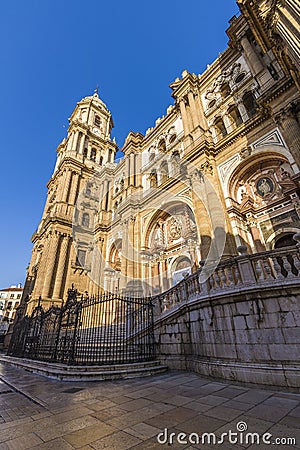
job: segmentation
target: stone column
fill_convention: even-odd
[[[106,179],[105,178],[104,183],[103,195],[102,204],[102,210],[105,211],[106,211],[106,201],[108,193],[109,183],[110,182]]]
[[[249,221],[249,226],[251,233],[256,252],[261,252],[266,250],[266,248],[264,244],[262,242],[261,234],[256,222],[252,220]]]
[[[127,275],[127,270],[128,250],[128,219],[126,219],[122,224],[123,233],[122,234],[122,243],[121,262],[121,272],[125,279]]]
[[[125,175],[124,184],[124,188],[127,189],[130,183],[130,170],[129,163],[130,155],[126,155],[124,159],[124,169]]]
[[[159,276],[159,280],[160,290],[162,293],[164,289],[163,280],[164,264],[162,260],[161,259],[158,263]]]
[[[135,277],[136,279],[140,279],[142,275],[141,273],[142,269],[141,266],[142,264],[140,250],[141,225],[140,217],[139,214],[137,214],[134,226],[134,231],[133,236],[134,242],[133,255],[135,270]]]
[[[67,170],[66,175],[63,191],[62,201],[67,202],[68,200],[70,188],[71,182],[72,173],[71,170]]]
[[[101,213],[103,200],[104,190],[104,183],[102,180],[100,185],[99,200],[99,213]]]
[[[156,260],[153,265],[153,273],[152,284],[152,288],[155,289],[160,288],[159,273],[159,262],[160,261]]]
[[[264,69],[263,65],[259,57],[246,36],[243,36],[240,42],[244,52],[243,51],[246,60],[254,76],[255,76]]]
[[[186,135],[188,135],[189,134],[191,130],[187,114],[186,105],[186,100],[183,98],[181,98],[179,102],[181,115],[182,116],[183,126]]]
[[[68,151],[72,150],[72,145],[74,137],[74,133],[72,132],[68,137],[67,149]]]
[[[164,291],[165,290],[170,288],[170,282],[169,277],[168,270],[167,255],[164,260],[164,277],[166,281],[164,286],[163,287]]]
[[[79,133],[78,131],[77,131],[73,133],[72,144],[72,149],[77,152],[77,144]]]
[[[58,191],[57,200],[58,202],[62,201],[62,200],[64,196],[64,188],[66,180],[67,172],[68,171],[64,171],[60,177],[58,181],[58,188],[57,193]]]
[[[137,187],[141,187],[142,185],[142,158],[140,153],[135,155],[135,159],[136,181],[136,185]]]
[[[132,279],[134,279],[135,274],[134,261],[134,241],[135,241],[134,237],[135,221],[135,217],[131,217],[129,221],[128,230],[128,234],[129,238],[128,242],[127,251],[128,258],[127,265],[127,276]]]
[[[43,250],[38,263],[38,268],[36,280],[34,288],[32,295],[34,299],[38,299],[39,296],[41,296],[45,277],[45,273],[47,265],[48,256],[50,244],[50,238],[49,236],[43,239],[43,246],[44,244]]]
[[[191,133],[194,129],[194,125],[192,115],[191,107],[189,101],[187,101],[186,107],[187,117],[189,125],[189,129]]]
[[[209,208],[212,214],[214,214],[214,220],[217,216],[214,206],[214,200],[218,200],[217,199],[213,192],[215,189],[215,194],[219,197],[219,201],[217,201],[217,205],[223,208],[224,215],[225,221],[224,221],[226,236],[225,245],[222,258],[225,259],[232,256],[236,254],[236,247],[234,237],[233,238],[231,223],[227,213],[226,205],[225,200],[223,195],[223,191],[218,174],[217,166],[216,161],[213,159],[211,160],[212,168],[210,181],[212,186],[215,188],[212,190],[208,188],[211,192],[212,199],[208,201]]]
[[[197,211],[195,218],[200,239],[200,245],[201,259],[203,260],[207,258],[211,246],[212,240],[212,232],[211,221],[205,203],[207,204],[205,185],[205,182],[200,179],[195,173],[192,179],[193,186],[192,191],[192,197],[194,210]]]
[[[82,156],[84,148],[85,144],[85,141],[86,135],[82,134],[81,139],[79,150],[79,154],[81,154]]]
[[[189,110],[190,116],[190,120],[192,125],[192,129],[194,129],[198,124],[199,126],[199,120],[197,110],[195,103],[194,95],[192,91],[189,91],[188,96],[189,103],[190,107]]]
[[[282,111],[275,118],[275,122],[281,127],[283,136],[292,155],[300,171],[300,127],[297,121],[296,116],[296,110],[293,105]]]
[[[79,174],[73,172],[72,179],[70,194],[69,199],[69,203],[73,205],[74,205],[77,199],[76,197],[77,197],[78,184]]]
[[[62,300],[64,284],[66,277],[66,267],[67,257],[69,249],[69,245],[70,237],[66,235],[65,235],[63,236],[62,237],[59,258],[57,265],[57,270],[53,292],[53,299],[56,300]]]
[[[112,211],[112,201],[113,185],[113,181],[108,181],[108,205],[107,209],[108,211]]]
[[[49,298],[51,294],[50,289],[51,291],[51,284],[54,272],[56,267],[55,266],[59,240],[59,235],[56,231],[51,235],[50,240],[50,244],[47,261],[44,283],[41,296],[42,296],[42,300]]]
[[[207,129],[207,124],[206,119],[204,113],[202,102],[200,96],[200,95],[197,91],[196,94],[194,96],[194,102],[199,123],[202,129],[205,130]]]
[[[130,176],[129,182],[129,186],[134,186],[134,170],[135,172],[134,157],[135,156],[134,154],[130,154],[129,157],[129,178]]]

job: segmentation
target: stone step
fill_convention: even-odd
[[[100,381],[122,379],[150,376],[164,372],[168,370],[167,366],[161,365],[160,361],[139,362],[127,364],[120,364],[89,366],[81,366],[75,365],[69,366],[65,364],[52,363],[21,358],[17,358],[8,356],[1,356],[0,361],[9,364],[22,368],[28,371],[42,375],[50,378],[59,379],[65,381]]]

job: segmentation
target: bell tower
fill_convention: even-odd
[[[59,167],[61,161],[67,157],[71,157],[92,168],[95,163],[100,166],[108,162],[113,162],[117,148],[115,143],[111,141],[110,136],[111,131],[114,125],[111,114],[107,107],[98,95],[98,90],[96,90],[93,96],[89,96],[82,99],[76,106],[69,120],[69,125],[67,138],[58,146],[57,153],[58,154],[56,168]]]
[[[30,312],[37,304],[39,300],[46,308],[52,304],[60,304],[66,296],[66,292],[74,280],[77,256],[72,241],[72,226],[74,209],[78,195],[88,179],[103,166],[114,161],[115,155],[118,149],[116,143],[109,137],[113,126],[112,116],[104,102],[100,99],[96,90],[94,95],[83,98],[76,106],[69,120],[69,126],[67,136],[57,147],[57,160],[53,174],[47,185],[48,193],[43,215],[37,230],[32,237],[33,247],[32,256],[27,275],[23,298],[28,304],[27,312]],[[81,273],[80,281],[76,280],[76,284],[83,293],[87,288],[88,277]]]

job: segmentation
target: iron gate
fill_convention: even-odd
[[[132,298],[111,294],[104,294],[97,296],[78,298],[76,290],[70,289],[66,304],[61,307],[53,306],[46,312],[40,304],[36,307],[31,316],[24,315],[16,320],[9,348],[8,355],[52,362],[59,362],[71,365],[93,365],[116,364],[150,361],[155,359],[155,351],[153,327],[153,304],[150,298]]]

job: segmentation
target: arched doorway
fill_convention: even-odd
[[[149,267],[145,272],[145,281],[151,288],[152,293],[158,293],[168,289],[177,283],[187,275],[191,273],[193,265],[195,268],[200,258],[198,232],[194,213],[190,207],[186,203],[180,202],[176,202],[165,205],[162,210],[157,210],[151,219],[146,231],[144,241],[144,247],[149,253]]]
[[[189,257],[185,256],[180,256],[182,257],[177,258],[172,265],[172,269],[171,271],[173,283],[175,285],[179,282],[186,278],[187,276],[191,274],[192,270],[192,263]]]
[[[286,234],[282,236],[279,237],[276,241],[274,247],[276,249],[284,248],[285,247],[294,246],[296,245],[296,241],[293,239],[293,235],[295,234],[289,233],[291,234]]]

